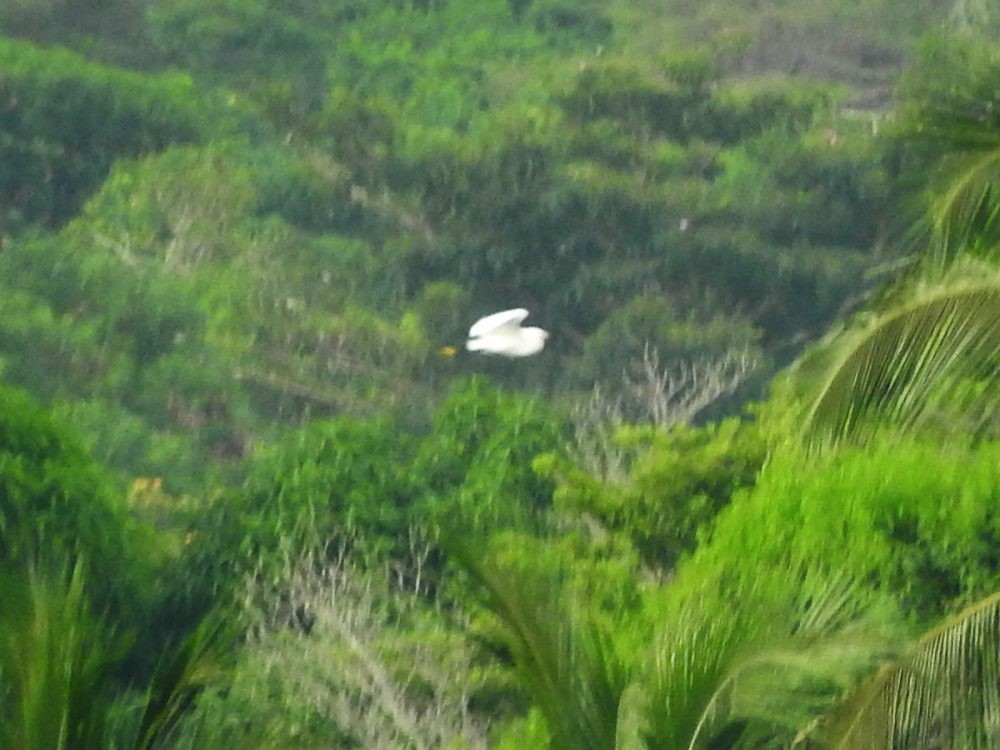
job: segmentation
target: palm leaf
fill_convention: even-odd
[[[504,564],[453,540],[449,545],[461,564],[486,590],[490,607],[502,624],[502,632],[523,684],[547,722],[552,747],[561,750],[671,750],[713,747],[719,738],[753,735],[760,740],[791,739],[803,723],[825,709],[885,652],[884,639],[863,627],[875,601],[851,580],[810,570],[758,572],[745,580],[741,590],[720,595],[717,582],[676,602],[675,614],[665,618],[650,648],[644,667],[631,678],[603,634],[587,617],[581,602],[569,595],[561,572]]]
[[[609,638],[588,617],[584,607],[566,592],[563,571],[541,571],[487,557],[453,538],[448,544],[456,560],[480,584],[487,595],[487,604],[501,624],[501,637],[510,651],[520,679],[544,717],[551,737],[551,746],[559,750],[614,750],[622,740],[619,736],[619,714],[625,707],[626,670],[613,651]]]
[[[0,579],[0,680],[6,689],[0,704],[0,746],[30,750],[59,750],[63,748],[105,748],[107,741],[107,715],[112,702],[108,687],[109,671],[117,654],[108,644],[109,630],[90,613],[84,593],[82,565],[78,562],[71,569],[51,570],[34,567]]]
[[[839,337],[828,345],[834,352],[833,362],[807,410],[806,429],[813,439],[822,442],[866,437],[884,426],[906,431],[916,428],[937,412],[958,409],[966,415],[992,414],[1000,393],[1000,272],[980,265],[978,278],[969,278],[963,265],[962,274],[919,290],[901,303],[875,316],[869,323]]]
[[[220,614],[210,614],[198,626],[177,648],[165,650],[158,664],[146,694],[134,740],[129,744],[137,750],[151,750],[163,746],[183,716],[193,705],[203,686],[211,666],[235,639],[231,627],[227,627]]]
[[[654,644],[651,661],[652,674],[647,680],[649,694],[645,741],[650,750],[701,747],[700,742],[711,737],[730,716],[729,698],[742,653],[757,642],[733,617],[702,619],[690,612],[686,617],[672,623],[669,629],[662,631]]]
[[[955,162],[950,168],[952,175],[941,193],[932,198],[929,214],[932,236],[933,259],[946,266],[965,252],[996,259],[999,248],[995,243],[1000,237],[1000,130],[994,135],[998,145],[971,154],[951,158]]]
[[[59,750],[63,748],[104,750],[111,746],[149,750],[162,746],[198,693],[209,655],[220,653],[224,645],[222,620],[208,617],[179,648],[166,651],[157,668],[135,724],[124,728],[114,721],[117,706],[112,673],[129,642],[92,614],[85,595],[83,565],[78,561],[69,569],[36,566],[0,578],[0,747],[28,750]]]
[[[927,221],[930,231],[932,259],[946,266],[965,254],[996,256],[1000,236],[1000,45],[970,44],[967,38],[962,43],[943,48],[933,48],[923,58],[934,65],[934,71],[917,69],[910,76],[901,114],[902,138],[918,161],[914,166],[922,183],[928,185],[929,208]]]
[[[840,750],[879,750],[883,748],[993,748],[1000,745],[1000,593],[996,593],[967,608],[921,638],[909,658],[885,666],[872,678],[852,693],[829,718],[822,738],[826,746]]]
[[[738,592],[729,591],[725,601],[739,603],[721,612],[705,603],[721,601],[708,590],[681,608],[678,616],[664,623],[650,658],[651,674],[646,677],[647,713],[645,740],[649,750],[715,747],[721,737],[753,731],[758,742],[790,740],[802,725],[827,706],[884,652],[884,639],[856,625],[865,620],[872,603],[850,579],[832,578],[814,571],[783,571],[762,572]],[[796,587],[789,589],[788,580],[796,580]]]

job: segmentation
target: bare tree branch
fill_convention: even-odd
[[[283,581],[272,586],[255,579],[249,582],[247,601],[254,624],[251,649],[270,675],[278,677],[300,703],[327,717],[367,749],[410,748],[425,750],[443,747],[486,748],[485,729],[471,714],[469,703],[475,679],[457,678],[476,674],[469,653],[457,644],[442,645],[439,637],[414,638],[395,623],[385,604],[385,595],[371,579],[353,568],[345,553],[330,562],[308,558],[290,565]],[[416,550],[425,542],[417,533],[411,541]],[[393,594],[394,609],[407,597]]]
[[[620,388],[612,396],[600,383],[595,384],[589,398],[576,404],[571,413],[574,436],[569,452],[583,469],[607,482],[625,482],[627,475],[626,451],[615,439],[619,428],[626,424],[650,425],[663,431],[674,425],[690,423],[699,412],[737,389],[758,366],[757,358],[747,350],[731,351],[719,359],[682,363],[671,369],[661,365],[658,352],[646,343],[637,373],[623,371]]]

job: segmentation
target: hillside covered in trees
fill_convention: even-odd
[[[990,748],[1000,743],[1000,417],[1000,13],[981,0],[794,0],[748,3],[721,0],[12,0],[0,5],[0,748],[475,748],[581,750],[705,748]],[[552,335],[541,354],[515,361],[463,351],[468,326],[483,314],[519,306]]]

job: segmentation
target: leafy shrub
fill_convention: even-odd
[[[243,487],[224,493],[193,520],[193,537],[185,555],[191,596],[207,601],[214,590],[231,591],[252,571],[260,571],[265,578],[294,556],[309,553],[332,555],[350,549],[358,565],[388,565],[406,582],[422,575],[426,586],[437,586],[442,562],[435,540],[437,527],[476,529],[521,527],[538,523],[551,500],[551,481],[533,472],[533,456],[556,446],[557,426],[545,409],[536,400],[507,394],[491,388],[483,379],[472,379],[458,388],[439,406],[431,433],[418,437],[406,431],[400,423],[386,418],[335,418],[287,434],[252,458]]]
[[[720,512],[727,507],[735,494],[753,486],[767,451],[760,432],[752,425],[732,419],[699,427],[677,424],[668,429],[620,426],[600,448],[615,455],[579,455],[588,447],[576,444],[573,457],[584,466],[563,462],[550,455],[537,459],[536,468],[556,481],[554,501],[558,509],[594,517],[609,531],[623,536],[648,568],[669,574],[681,558],[693,552]],[[591,465],[596,457],[602,459],[603,477]]]
[[[804,462],[800,456],[774,456],[752,490],[742,492],[720,516],[705,543],[685,566],[692,577],[733,574],[768,566],[805,562],[850,575],[899,600],[905,610],[928,620],[961,603],[972,601],[999,587],[996,547],[1000,541],[1000,528],[994,508],[1000,495],[1000,477],[996,470],[1000,456],[1000,444],[986,443],[973,447],[915,442],[900,442],[866,450],[846,449]]]
[[[114,606],[117,615],[124,606],[141,610],[142,597],[137,588],[148,565],[155,562],[157,546],[149,530],[132,518],[121,495],[114,490],[108,475],[82,449],[77,440],[21,392],[0,385],[0,558],[0,567],[20,570],[36,559],[45,562],[83,560],[92,583],[92,599],[98,607]]]
[[[184,583],[195,607],[204,606],[220,593],[229,595],[256,569],[267,580],[289,560],[304,554],[333,555],[344,549],[353,549],[359,561],[381,556],[402,555],[406,543],[414,483],[408,471],[414,450],[410,440],[386,421],[342,418],[313,424],[307,429],[289,434],[253,458],[244,485],[217,498],[193,519],[192,538],[186,554],[187,575]]]
[[[536,473],[531,466],[534,457],[559,445],[561,427],[556,414],[538,399],[505,392],[493,386],[482,376],[455,383],[435,413],[432,433],[423,441],[415,466],[415,475],[423,477],[427,485],[429,510],[435,520],[447,523],[450,528],[489,529],[517,528],[534,525],[551,504],[552,485],[549,479]]]

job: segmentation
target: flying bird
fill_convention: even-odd
[[[524,327],[520,325],[528,315],[528,309],[518,308],[495,313],[479,319],[469,330],[469,338],[466,344],[467,350],[500,355],[513,358],[531,356],[542,350],[549,335],[547,331],[537,327]]]

